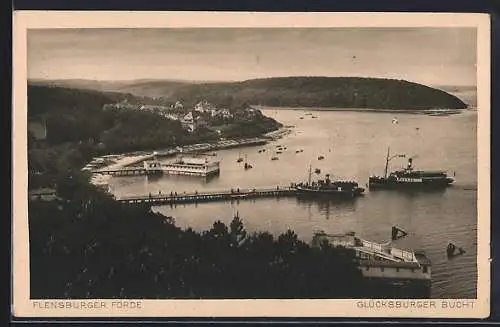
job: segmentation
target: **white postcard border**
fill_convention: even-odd
[[[490,85],[490,20],[488,14],[446,13],[268,13],[244,12],[96,12],[42,11],[16,11],[13,18],[13,221],[12,229],[13,245],[13,274],[12,279],[13,315],[17,317],[249,317],[396,317],[419,318],[487,318],[490,311]],[[248,27],[471,27],[477,27],[477,81],[478,103],[478,218],[477,235],[478,245],[477,266],[478,272],[477,299],[383,300],[150,300],[87,300],[29,300],[29,246],[27,202],[27,48],[27,29],[50,28],[139,28]]]

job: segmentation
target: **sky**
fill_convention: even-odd
[[[356,28],[199,28],[187,29],[37,29],[28,31],[28,79],[83,79],[104,80],[169,79],[213,81],[232,81],[266,77],[289,76],[352,76],[402,79],[428,85],[476,85],[476,30],[472,28]]]

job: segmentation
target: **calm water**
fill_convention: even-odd
[[[335,177],[356,180],[364,187],[370,174],[383,174],[387,147],[391,146],[391,153],[405,153],[410,156],[416,155],[414,162],[415,168],[447,170],[451,174],[456,171],[456,185],[441,192],[407,194],[391,191],[367,191],[365,196],[354,201],[341,203],[298,200],[294,198],[246,201],[157,207],[162,214],[174,216],[179,227],[191,227],[199,231],[209,229],[216,219],[229,223],[237,210],[249,231],[266,230],[277,235],[291,228],[305,241],[310,241],[314,230],[320,229],[333,233],[354,231],[362,237],[376,241],[389,240],[392,224],[406,228],[410,235],[400,242],[405,246],[424,249],[433,263],[433,277],[432,296],[436,298],[476,298],[476,248],[477,218],[476,133],[477,111],[467,111],[458,115],[437,117],[421,115],[351,112],[281,110],[265,109],[264,113],[287,125],[295,125],[292,133],[277,141],[264,146],[218,151],[218,158],[221,162],[221,175],[207,182],[192,177],[165,177],[154,179],[143,177],[112,178],[110,185],[116,195],[129,195],[176,191],[180,192],[286,185],[293,181],[306,180],[309,165]],[[444,249],[451,239],[468,251],[464,255],[448,260]],[[277,143],[287,147],[276,162],[270,160]],[[241,163],[236,163],[237,157],[246,155],[254,169],[245,171]],[[390,169],[396,169],[406,164],[403,158],[390,161]],[[314,119],[305,112],[313,112],[318,118]],[[317,161],[319,155],[325,156],[325,160]],[[303,153],[295,154],[296,149],[303,149]],[[263,153],[257,153],[262,148],[268,149]],[[393,118],[398,120],[399,124],[393,124]]]

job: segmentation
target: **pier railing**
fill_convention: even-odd
[[[186,193],[172,192],[165,193],[157,192],[159,193],[137,196],[127,196],[117,198],[118,201],[126,203],[139,203],[162,204],[191,203],[217,201],[233,200],[270,197],[293,196],[297,193],[296,189],[289,186],[275,186],[277,187],[240,189],[236,188],[230,190],[195,192]]]

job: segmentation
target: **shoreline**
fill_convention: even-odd
[[[293,127],[289,126],[283,126],[274,131],[266,133],[259,137],[239,139],[221,140],[216,142],[206,143],[199,143],[162,149],[160,150],[135,151],[129,153],[111,154],[95,157],[81,169],[91,173],[90,183],[97,186],[106,186],[111,176],[105,176],[95,173],[100,170],[105,169],[118,169],[140,163],[144,161],[152,158],[156,155],[160,157],[166,157],[173,156],[184,153],[196,154],[239,147],[264,145],[271,141],[279,139],[291,133]]]
[[[280,139],[285,136],[291,134],[294,127],[287,125],[253,138],[231,139],[205,143],[199,143],[156,150],[142,150],[124,153],[111,154],[95,157],[81,170],[91,172],[90,182],[95,185],[107,185],[110,176],[104,176],[93,173],[102,169],[117,169],[134,165],[152,158],[156,155],[160,157],[168,157],[177,155],[182,153],[203,154],[211,151],[215,151],[238,147],[253,146],[262,145]],[[259,105],[250,105],[259,110],[290,110],[310,112],[335,111],[342,112],[357,112],[380,113],[405,114],[417,114],[430,116],[441,117],[458,114],[468,111],[475,111],[475,108],[455,109],[384,109],[362,108],[345,108],[323,107],[275,107]]]
[[[251,105],[260,110],[285,110],[308,111],[328,111],[351,112],[360,112],[383,113],[412,114],[423,114],[427,115],[436,114],[458,114],[465,111],[472,110],[470,107],[463,109],[454,108],[442,109],[437,108],[435,109],[385,109],[363,108],[346,108],[324,107],[278,107],[258,105]]]

